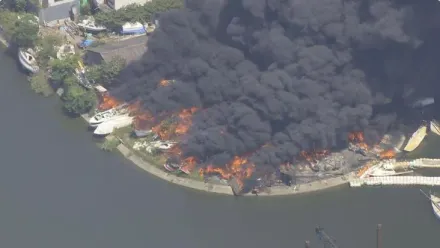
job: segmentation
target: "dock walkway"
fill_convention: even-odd
[[[417,185],[434,186],[440,186],[440,177],[435,177],[413,176],[387,176],[385,177],[372,177],[360,179],[355,179],[350,181],[350,187],[372,186],[400,185],[405,186]]]
[[[403,161],[395,162],[395,167],[401,167],[420,168],[440,168],[440,159],[420,158],[421,159],[417,159],[409,161]]]

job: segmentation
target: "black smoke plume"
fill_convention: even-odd
[[[121,76],[125,84],[121,94],[127,100],[141,98],[144,107],[154,113],[177,110],[195,106],[202,109],[195,117],[192,129],[182,142],[182,148],[187,156],[193,155],[207,162],[221,165],[230,160],[232,156],[254,152],[251,158],[259,172],[272,171],[282,163],[293,160],[301,150],[346,146],[347,134],[352,131],[364,131],[367,141],[376,142],[406,114],[403,96],[410,90],[414,90],[412,96],[438,96],[440,79],[440,2],[433,0],[406,1],[400,0],[187,0],[187,9],[170,11],[161,15],[160,26],[148,41],[148,51],[139,62],[132,64]],[[177,79],[176,83],[163,87],[157,85],[162,78]]]

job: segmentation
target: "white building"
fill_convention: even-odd
[[[138,4],[142,5],[146,3],[147,2],[151,2],[151,0],[102,0],[98,0],[98,4],[99,3],[102,1],[112,8],[112,9],[117,10],[125,6],[132,4]]]
[[[65,20],[71,18],[71,14],[72,7],[79,4],[79,0],[40,0],[41,5],[42,7],[40,11],[39,16],[41,24],[47,24],[49,25],[56,22]]]

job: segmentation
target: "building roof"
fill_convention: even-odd
[[[70,1],[65,3],[55,5],[44,9],[41,9],[39,16],[40,20],[47,22],[49,22],[70,18],[70,12],[72,7],[75,3],[74,1]]]
[[[112,43],[110,43],[100,46],[87,49],[92,52],[99,53],[105,61],[110,61],[114,56],[119,56],[125,59],[127,63],[131,62],[131,61],[139,59],[147,50],[147,41],[148,37],[145,35],[141,36],[124,40]]]

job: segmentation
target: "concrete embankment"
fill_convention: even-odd
[[[142,159],[142,158],[132,153],[130,149],[125,144],[121,143],[116,149],[126,158],[131,161],[140,168],[151,174],[169,182],[185,187],[197,190],[213,193],[227,195],[234,195],[234,194],[230,186],[224,185],[209,183],[192,179],[179,177],[173,174],[168,173]],[[258,196],[277,196],[301,194],[319,191],[339,186],[346,185],[355,178],[355,173],[349,173],[349,174],[342,176],[330,178],[305,184],[301,184],[290,187],[284,186],[270,187],[269,191],[259,193]],[[86,114],[81,117],[88,122],[89,116]],[[247,194],[244,196],[256,196],[252,194]]]

